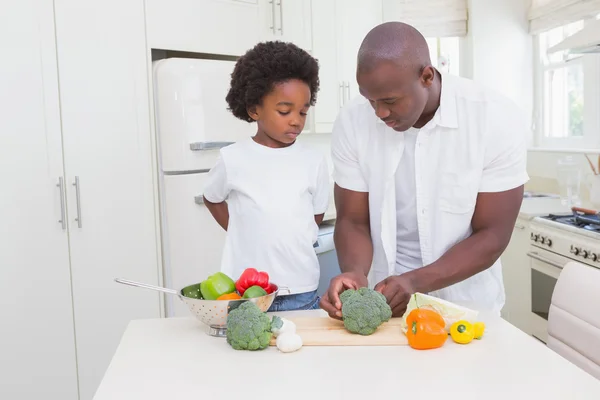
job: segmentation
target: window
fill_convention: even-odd
[[[598,110],[600,103],[600,70],[597,55],[571,55],[567,50],[548,54],[549,49],[583,28],[586,23],[583,19],[536,34],[535,41],[537,62],[536,69],[536,144],[540,147],[560,149],[587,149],[600,147],[600,122]]]
[[[459,75],[460,67],[460,52],[459,37],[443,37],[439,38],[426,38],[429,48],[432,65],[436,67],[443,72],[455,75]]]

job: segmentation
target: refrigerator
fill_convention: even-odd
[[[256,129],[255,125],[235,118],[227,109],[226,98],[235,61],[223,60],[169,58],[153,62],[153,80],[159,177],[163,271],[163,286],[178,290],[187,285],[200,282],[213,273],[219,271],[225,236],[225,232],[214,220],[202,201],[203,186],[207,175],[219,155],[219,149],[253,135]],[[188,309],[176,296],[165,295],[166,317],[186,317],[190,315]]]

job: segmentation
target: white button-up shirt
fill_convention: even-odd
[[[472,232],[471,222],[479,192],[499,192],[515,188],[527,182],[526,161],[526,143],[529,129],[520,109],[510,100],[469,80],[444,74],[442,78],[441,103],[434,117],[420,130],[415,149],[416,203],[421,253],[424,267],[431,264],[457,243],[469,237]],[[376,115],[368,100],[361,96],[356,98],[342,109],[334,125],[332,137],[332,153],[335,183],[345,189],[369,193],[370,226],[374,252],[373,257],[371,286],[395,273],[396,259],[396,208],[394,175],[403,152],[404,134],[386,126]],[[430,294],[450,301],[482,310],[500,312],[505,300],[501,264],[499,260],[488,269],[466,280]]]

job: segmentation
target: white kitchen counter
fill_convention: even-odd
[[[546,215],[553,213],[567,213],[572,211],[566,206],[562,205],[559,198],[524,198],[522,204],[519,214],[519,217],[527,220],[533,219],[534,217]]]
[[[482,316],[488,326],[484,338],[461,347],[449,339],[443,348],[425,351],[414,350],[407,346],[387,347],[305,347],[294,353],[279,353],[275,347],[256,352],[232,350],[223,338],[210,337],[201,323],[193,318],[137,320],[130,323],[94,399],[101,400],[227,399],[246,400],[279,398],[308,400],[319,399],[446,399],[557,399],[600,399],[600,382],[547,348],[541,343],[499,318]],[[326,315],[321,310],[291,313],[295,315]]]

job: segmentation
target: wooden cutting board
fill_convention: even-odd
[[[345,329],[343,322],[327,317],[299,317],[288,319],[296,324],[296,331],[302,338],[303,346],[385,346],[408,345],[407,338],[401,329],[401,318],[394,318],[378,327],[378,329],[371,335],[365,336],[351,333]],[[275,346],[275,337],[271,341],[271,346]]]

